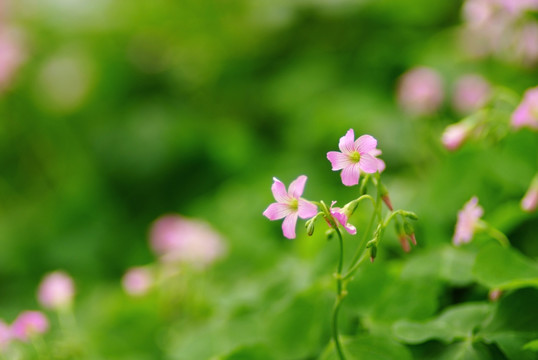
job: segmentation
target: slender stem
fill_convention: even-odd
[[[503,247],[509,247],[509,241],[505,234],[500,231],[494,227],[488,226],[487,230],[488,234],[498,241]]]
[[[356,252],[351,262],[350,268],[355,267],[355,264],[359,259],[364,250],[368,236],[370,232],[377,214],[374,212],[372,215],[360,242]],[[348,270],[347,274],[349,274],[351,270]],[[375,204],[374,207],[375,209]]]
[[[346,359],[340,342],[338,330],[338,315],[340,307],[342,301],[345,296],[345,292],[343,288],[342,269],[343,271],[343,252],[344,254],[343,240],[341,232],[336,226],[335,230],[338,236],[339,242],[339,247],[340,251],[338,264],[336,276],[337,284],[337,294],[334,307],[333,306],[332,322],[333,338],[338,356],[339,356],[340,360],[344,360]]]
[[[343,277],[343,280],[346,281],[350,279],[358,269],[363,262],[368,258],[367,253],[368,252],[363,252],[361,257],[347,272]]]

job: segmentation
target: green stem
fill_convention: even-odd
[[[343,277],[343,280],[346,281],[350,279],[358,269],[363,262],[368,258],[368,254],[367,252],[363,252],[361,257],[360,258],[348,271]]]
[[[505,234],[500,231],[497,229],[490,226],[488,226],[487,231],[489,235],[498,241],[501,245],[502,246],[507,248],[510,244],[508,239]]]
[[[344,252],[343,241],[342,235],[339,229],[335,226],[335,230],[338,236],[339,242],[339,247],[340,251],[338,264],[336,276],[337,284],[337,294],[335,304],[333,308],[332,321],[333,338],[335,345],[336,350],[340,360],[344,360],[346,359],[340,342],[338,330],[338,315],[340,307],[342,301],[345,296],[345,292],[343,288],[342,269],[343,271],[343,256]]]

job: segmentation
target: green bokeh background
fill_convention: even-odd
[[[330,338],[328,320],[332,299],[331,290],[337,247],[318,231],[308,239],[300,221],[296,241],[283,239],[279,222],[270,222],[260,214],[273,199],[270,190],[273,175],[287,184],[301,174],[309,176],[304,196],[313,200],[339,200],[340,206],[357,196],[357,188],[345,188],[325,157],[328,151],[336,150],[339,138],[349,129],[376,137],[388,168],[383,175],[395,207],[414,210],[421,220],[415,224],[419,246],[409,255],[403,255],[395,236],[389,230],[379,250],[379,259],[350,288],[349,308],[344,309],[344,334],[368,327],[373,337],[383,333],[396,319],[425,320],[452,303],[486,299],[487,287],[473,285],[469,274],[420,277],[443,256],[466,257],[445,252],[450,243],[458,209],[474,195],[478,195],[487,220],[505,232],[517,249],[533,259],[538,258],[537,217],[519,210],[519,202],[536,171],[538,146],[536,134],[528,130],[510,133],[501,142],[467,143],[460,152],[450,153],[440,145],[442,129],[460,118],[450,107],[451,88],[458,76],[473,71],[485,76],[495,85],[509,87],[519,94],[537,83],[538,71],[490,58],[478,61],[465,55],[457,43],[461,2],[416,0],[176,1],[23,1],[13,3],[12,22],[22,30],[28,54],[10,89],[0,96],[0,316],[10,322],[22,309],[37,308],[35,290],[44,273],[61,268],[73,276],[77,285],[76,314],[92,357],[106,359],[202,359],[229,352],[238,345],[253,345],[232,359],[262,359],[269,353],[280,359],[311,359],[321,352]],[[122,293],[119,280],[128,267],[156,262],[147,242],[150,222],[168,212],[208,220],[227,239],[228,256],[206,272],[189,276],[186,289],[196,299],[160,306],[159,294],[133,300]],[[433,67],[443,76],[447,99],[437,115],[417,120],[400,111],[394,97],[398,76],[418,64]],[[353,219],[358,229],[364,228],[369,210],[365,205]],[[394,296],[406,300],[410,306],[394,304]],[[395,276],[408,266],[409,278]]]

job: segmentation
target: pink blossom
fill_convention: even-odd
[[[535,176],[535,177],[532,181],[530,186],[524,197],[522,198],[521,203],[521,207],[524,211],[528,212],[532,212],[536,210],[538,206],[538,176]]]
[[[463,143],[467,138],[470,132],[471,128],[468,124],[463,123],[459,122],[461,123],[456,123],[448,126],[445,130],[442,135],[442,139],[441,140],[446,149],[453,151],[458,149]]]
[[[6,349],[12,339],[12,334],[11,327],[6,323],[2,320],[0,318],[0,351]]]
[[[470,113],[482,107],[488,99],[490,95],[490,85],[482,76],[475,74],[469,74],[461,77],[456,82],[452,101],[454,108],[459,112],[463,114]]]
[[[483,214],[483,208],[478,205],[478,197],[473,197],[465,204],[463,209],[458,212],[458,218],[455,229],[455,233],[453,238],[453,242],[455,245],[459,245],[463,243],[467,243],[471,240],[473,236],[479,220]]]
[[[516,109],[512,115],[511,120],[511,125],[516,129],[526,126],[538,130],[538,87],[534,87],[527,90],[524,95],[523,99]]]
[[[532,22],[523,26],[514,38],[515,53],[516,57],[520,59],[525,65],[531,66],[535,64],[538,60],[538,23]]]
[[[224,255],[226,249],[223,238],[207,223],[200,220],[188,219],[178,215],[166,215],[157,219],[152,225],[150,232],[150,245],[163,262],[183,262],[200,268],[205,267]]]
[[[43,307],[56,310],[68,307],[72,304],[74,293],[74,284],[72,278],[66,273],[62,271],[56,271],[46,275],[40,283],[38,291],[38,300]]]
[[[133,296],[141,296],[147,293],[151,287],[153,283],[153,279],[151,274],[149,270],[143,267],[133,267],[128,270],[123,277],[122,282],[123,287],[125,291],[129,294]]]
[[[16,318],[11,327],[13,337],[23,341],[29,340],[32,336],[45,333],[49,327],[49,323],[46,317],[42,312],[36,311],[24,311]]]
[[[343,184],[347,186],[352,186],[358,184],[361,171],[367,173],[373,173],[384,170],[385,166],[383,161],[374,157],[382,152],[376,148],[377,144],[377,140],[373,137],[369,135],[362,135],[356,141],[354,138],[354,132],[351,128],[339,141],[339,148],[341,152],[332,151],[327,153],[327,158],[331,163],[333,171],[342,170],[341,175]]]
[[[354,235],[357,233],[356,227],[349,223],[348,222],[348,218],[349,216],[345,210],[341,208],[332,206],[337,202],[333,201],[330,208],[330,212],[333,217],[340,223],[349,234]]]
[[[298,216],[303,219],[311,218],[317,214],[317,206],[301,197],[308,176],[302,175],[291,183],[287,192],[284,184],[276,178],[273,178],[274,182],[272,186],[272,192],[276,202],[269,205],[267,209],[262,214],[271,220],[278,220],[284,218],[282,228],[284,236],[289,239],[294,239],[296,236],[295,229]]]
[[[2,90],[8,86],[17,70],[23,61],[24,59],[22,47],[19,40],[16,35],[14,30],[3,27],[0,26],[0,90]]]
[[[397,95],[398,101],[402,108],[409,113],[415,115],[429,115],[437,111],[441,104],[444,96],[442,80],[437,71],[427,67],[417,67],[410,70],[401,76],[398,84]]]

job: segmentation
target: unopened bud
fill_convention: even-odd
[[[371,263],[373,263],[376,257],[377,253],[377,245],[374,245],[370,247],[370,259]]]
[[[312,220],[314,219],[309,219],[311,220],[307,221],[305,225],[307,230],[307,234],[308,236],[312,236],[314,232],[315,225],[315,221]]]
[[[502,294],[502,290],[497,288],[498,289],[493,289],[489,291],[488,297],[490,301],[496,301],[500,298]]]
[[[402,248],[404,252],[410,252],[411,249],[409,244],[405,235],[399,235],[398,238],[400,242]]]
[[[327,240],[331,240],[334,236],[335,230],[332,228],[328,229],[325,233],[325,234],[327,238]]]
[[[357,200],[354,200],[344,206],[343,208],[343,212],[348,216],[348,218],[352,215],[358,206],[358,204],[359,204]]]
[[[412,220],[418,220],[418,216],[414,213],[409,211],[402,211],[402,215]]]
[[[416,247],[417,243],[415,235],[415,231],[413,227],[409,222],[405,221],[404,222],[404,227],[405,233]]]

